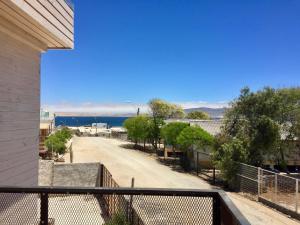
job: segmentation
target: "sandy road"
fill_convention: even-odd
[[[135,178],[135,187],[187,188],[194,189],[208,189],[212,188],[208,183],[192,175],[175,171],[169,167],[161,164],[153,157],[148,154],[122,147],[126,142],[118,140],[101,138],[99,137],[75,137],[73,141],[74,162],[102,162],[110,171],[115,179],[123,187],[130,186],[132,176]],[[299,222],[295,221],[280,213],[261,204],[242,197],[234,193],[228,193],[230,198],[249,221],[253,224],[266,225],[264,224],[281,225],[286,224],[291,225],[300,224]]]

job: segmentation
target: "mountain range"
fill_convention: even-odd
[[[184,109],[185,113],[187,113],[195,111],[201,111],[206,113],[212,118],[223,118],[225,111],[229,108],[212,108],[204,107],[200,107],[198,108],[194,108]]]

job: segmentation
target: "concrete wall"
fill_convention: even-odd
[[[38,156],[39,134],[39,119],[40,97],[40,52],[17,40],[0,31],[0,185],[13,185],[34,186],[38,184]]]
[[[99,186],[99,179],[100,163],[71,163],[69,164],[65,163],[61,164],[57,163],[54,163],[50,161],[46,161],[40,160],[39,179],[39,186],[69,186],[92,187]]]
[[[39,163],[39,171],[38,184],[41,186],[52,186],[53,184],[53,178],[54,172],[53,174],[54,165],[54,161],[52,160],[40,160]]]

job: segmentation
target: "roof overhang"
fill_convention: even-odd
[[[74,46],[74,13],[72,8],[63,0],[0,0],[0,18],[1,16],[0,30],[16,37],[28,39],[33,41],[31,44],[40,49],[72,49]]]

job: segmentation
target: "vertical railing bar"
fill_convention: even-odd
[[[196,171],[198,177],[199,173],[199,153],[197,150],[197,157],[196,161],[197,160],[196,165],[196,169],[197,173]]]
[[[100,174],[100,187],[103,187],[104,181],[104,166],[102,163],[100,166],[100,172],[99,170]]]
[[[276,172],[275,174],[275,201],[277,204],[278,195],[277,197],[278,193],[278,177]]]
[[[221,225],[221,213],[220,200],[220,196],[216,195],[214,196],[213,197],[213,225]]]
[[[48,193],[41,193],[40,196],[41,201],[40,202],[40,225],[48,225]]]
[[[258,197],[259,199],[261,192],[260,194],[261,190],[261,171],[259,166],[258,169],[258,173],[257,177],[258,187]]]
[[[298,200],[299,196],[299,192],[298,194],[299,190],[299,182],[298,181],[300,180],[296,179],[296,186],[295,201],[296,201],[295,204],[295,212],[298,213],[298,204],[299,198]]]

